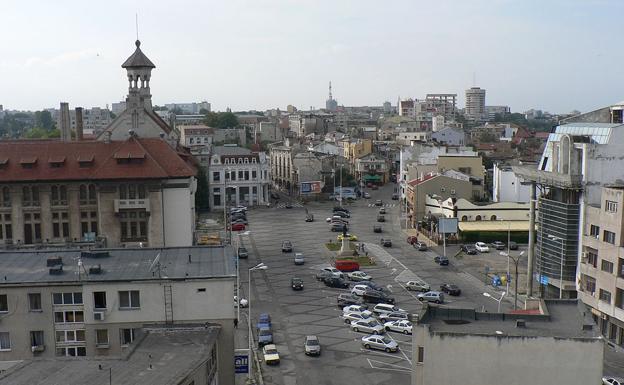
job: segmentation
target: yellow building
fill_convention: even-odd
[[[343,146],[343,155],[347,160],[350,166],[351,172],[353,172],[355,168],[355,163],[357,159],[372,153],[372,148],[373,148],[371,139],[349,139],[341,142]]]

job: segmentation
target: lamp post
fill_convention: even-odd
[[[518,309],[517,308],[518,286],[518,265],[521,258],[524,255],[525,251],[522,251],[516,258],[512,257],[509,253],[501,252],[500,255],[507,256],[509,263],[509,259],[513,260],[513,261],[515,265],[515,281],[514,286],[515,284],[514,295],[514,310]]]
[[[549,238],[554,241],[559,241],[561,245],[560,264],[560,282],[559,295],[559,299],[563,299],[563,277],[564,255],[564,239],[560,237],[552,235],[548,235],[548,239]]]
[[[502,292],[501,297],[498,299],[497,299],[488,293],[484,291],[483,296],[493,299],[497,302],[498,302],[498,307],[497,312],[500,313],[501,304],[502,300],[506,294],[506,292]]]
[[[507,260],[507,274],[506,287],[506,291],[509,292],[509,286],[510,266],[510,262],[509,258],[510,252],[510,223],[509,220],[507,224],[508,229],[508,233],[507,252],[506,254],[501,253],[501,255],[505,255],[508,257]],[[500,219],[501,223],[502,222],[506,221],[504,219]]]
[[[248,367],[248,382],[251,383],[253,382],[253,363],[251,359],[252,357],[252,344],[253,340],[252,329],[252,325],[251,294],[251,272],[258,270],[265,270],[269,268],[264,263],[260,263],[253,267],[248,269],[249,298],[248,301],[248,340],[249,344]]]

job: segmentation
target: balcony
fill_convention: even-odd
[[[560,173],[541,170],[528,166],[512,166],[512,169],[515,174],[526,181],[531,181],[543,185],[571,189],[582,189],[582,175],[571,175]]]
[[[143,209],[148,212],[150,211],[150,206],[149,199],[145,198],[146,199],[114,199],[114,212],[118,214],[120,210]]]

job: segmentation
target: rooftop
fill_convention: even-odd
[[[601,337],[589,312],[585,310],[584,306],[580,300],[557,300],[543,300],[539,314],[522,314],[478,312],[473,309],[464,309],[430,306],[419,322],[421,324],[429,324],[429,333],[515,337],[545,337],[595,339]],[[516,320],[525,320],[525,327],[517,327]],[[586,330],[584,325],[591,325],[591,329]]]
[[[181,383],[193,371],[208,359],[210,351],[215,343],[220,330],[215,324],[207,327],[195,327],[156,329],[148,329],[146,337],[124,357],[114,358],[61,358],[24,361],[0,375],[0,385],[35,385],[52,384],[75,385],[109,385],[109,370],[113,385],[165,385]]]
[[[146,56],[140,49],[140,41],[136,40],[135,44],[136,48],[135,52],[122,64],[122,68],[137,68],[144,67],[155,68],[155,66]]]
[[[87,251],[74,250],[34,251],[14,251],[0,252],[0,287],[26,283],[67,283],[142,280],[159,280],[159,271],[162,278],[175,279],[209,278],[232,277],[236,275],[233,249],[226,247],[192,247],[120,249],[97,249],[92,252],[101,254],[91,254]],[[48,259],[62,257],[62,269],[59,274],[51,274]],[[88,274],[90,268],[101,266],[101,272]],[[153,262],[159,254],[159,261]],[[79,270],[79,262],[83,266]]]
[[[251,150],[248,149],[243,147],[233,146],[214,146],[213,149],[213,154],[218,155],[250,155],[252,154]]]

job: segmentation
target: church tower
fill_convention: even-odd
[[[134,53],[122,64],[122,68],[126,69],[129,83],[129,87],[128,96],[126,100],[126,107],[132,109],[138,108],[142,109],[144,107],[150,110],[152,109],[151,96],[149,84],[151,75],[151,71],[155,66],[145,55],[140,48],[140,40],[135,41],[136,49]]]

